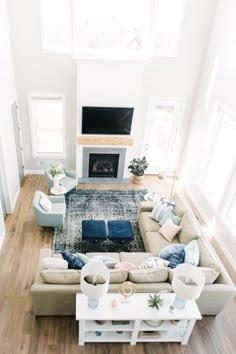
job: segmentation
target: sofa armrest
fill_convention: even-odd
[[[77,179],[77,176],[76,171],[67,169],[65,167],[64,171],[67,176],[71,178]]]
[[[140,203],[138,207],[138,219],[139,217],[141,212],[151,212],[155,204],[156,203],[152,202],[143,201],[141,202]]]

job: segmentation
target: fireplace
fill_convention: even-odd
[[[89,153],[89,177],[97,177],[102,178],[106,177],[113,178],[117,178],[118,167],[119,159],[119,154],[103,154],[99,153],[99,154],[95,153],[91,153],[90,155]]]
[[[83,147],[83,157],[82,178],[96,178],[103,179],[107,178],[115,180],[119,178],[123,178],[125,161],[126,152],[126,148],[110,148],[88,147]]]

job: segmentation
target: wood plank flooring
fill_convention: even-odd
[[[101,344],[87,344],[83,347],[78,347],[78,324],[73,317],[35,317],[32,311],[30,288],[33,282],[40,248],[50,248],[53,234],[52,229],[48,228],[42,229],[36,225],[32,210],[32,201],[35,190],[47,191],[43,176],[33,175],[25,177],[18,200],[14,214],[6,217],[7,234],[0,255],[1,270],[0,275],[0,354],[60,354],[91,353],[101,354],[105,353],[150,354],[164,354],[168,353],[177,354],[234,354],[236,350],[236,298],[232,300],[218,316],[204,316],[203,320],[197,322],[187,347],[172,343],[155,344],[151,343],[139,344],[133,347],[127,344],[115,343]],[[171,188],[171,180],[160,181],[157,177],[145,176],[145,181],[143,186],[133,185],[80,185],[79,188],[114,189],[138,189],[147,188],[152,191],[156,191],[161,195],[169,195]],[[175,188],[179,188],[177,183]],[[235,273],[233,276],[235,282]]]

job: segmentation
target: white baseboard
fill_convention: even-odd
[[[3,243],[6,235],[6,230],[3,230],[1,234],[0,235],[0,250],[1,248]]]
[[[19,187],[16,193],[15,197],[11,206],[12,208],[12,214],[14,210],[17,202],[17,200],[19,196],[20,191],[20,187]]]
[[[43,175],[44,174],[44,170],[25,170],[25,175],[32,175],[30,174]]]

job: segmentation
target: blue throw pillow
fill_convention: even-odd
[[[165,247],[160,251],[159,256],[160,258],[164,259],[168,259],[168,257],[174,253],[179,252],[177,251],[182,251],[185,247],[187,245],[183,244],[178,244],[178,243],[176,244],[172,244]]]
[[[167,259],[170,263],[169,263],[168,267],[172,268],[172,269],[177,267],[179,264],[184,263],[185,253],[184,248],[183,250],[176,252],[170,255]]]
[[[63,259],[67,261],[68,263],[68,268],[71,269],[83,269],[81,268],[85,265],[84,264],[79,257],[77,257],[69,252],[63,251],[62,254]]]

